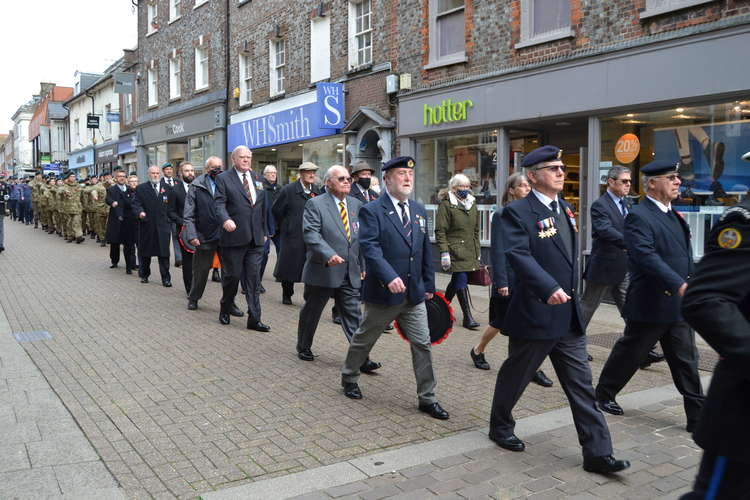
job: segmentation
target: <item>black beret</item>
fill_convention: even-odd
[[[385,171],[392,168],[408,168],[413,169],[415,165],[415,161],[412,157],[404,156],[400,156],[392,159],[384,163],[381,170]]]
[[[640,173],[649,176],[655,176],[670,172],[679,171],[679,162],[674,160],[655,160],[640,168]]]
[[[525,155],[523,159],[521,167],[526,168],[530,167],[539,163],[551,161],[560,160],[562,153],[561,149],[552,145],[546,145],[535,149]]]

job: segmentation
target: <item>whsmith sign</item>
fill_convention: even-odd
[[[228,126],[228,145],[230,151],[239,145],[244,145],[252,149],[305,140],[337,134],[344,125],[344,96],[342,83],[318,83],[314,102],[292,107],[279,111],[254,117]]]
[[[468,120],[468,112],[474,105],[473,101],[469,99],[455,102],[451,99],[443,99],[440,104],[433,107],[425,103],[423,110],[423,122],[424,126],[438,125],[445,123],[449,123]]]

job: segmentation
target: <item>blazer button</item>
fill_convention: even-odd
[[[409,278],[411,276],[410,273],[407,273],[407,278]]]
[[[664,291],[664,294],[667,296],[671,296],[672,294],[668,291]]]
[[[414,258],[412,257],[410,257],[410,261],[414,261]]]

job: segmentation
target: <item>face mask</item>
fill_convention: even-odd
[[[357,181],[360,186],[364,189],[367,190],[370,186],[371,182],[371,178],[359,178]]]
[[[213,180],[221,171],[221,169],[220,168],[216,168],[209,171],[209,175]]]
[[[456,193],[459,198],[464,199],[469,195],[470,191],[471,190],[467,190],[463,189],[465,190],[457,190]]]
[[[381,190],[380,185],[372,185],[371,188],[374,191],[379,194],[380,194]]]

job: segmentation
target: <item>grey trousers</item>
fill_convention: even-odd
[[[605,296],[610,293],[620,314],[624,306],[629,282],[629,276],[626,272],[625,278],[619,284],[613,285],[597,283],[586,280],[584,293],[581,300],[582,320],[584,327],[587,327],[594,313]]]
[[[298,331],[297,352],[302,352],[311,348],[316,330],[322,313],[330,297],[333,297],[341,319],[341,325],[347,340],[351,341],[361,321],[360,302],[360,288],[353,287],[347,276],[338,288],[323,287],[304,284],[304,298],[305,302],[300,312],[298,324]]]
[[[192,283],[188,298],[192,301],[197,301],[202,298],[213,263],[213,257],[216,250],[214,249],[205,250],[201,249],[197,249],[193,255],[192,272]]]
[[[182,261],[182,254],[181,247],[179,243],[179,236],[180,226],[177,224],[171,224],[171,235],[174,254],[175,263]]]
[[[5,217],[4,214],[0,214],[0,248],[4,248],[4,221]]]
[[[414,305],[405,302],[395,306],[388,306],[364,302],[364,315],[360,326],[352,338],[342,370],[342,381],[350,383],[357,383],[360,376],[360,368],[368,358],[371,350],[384,331],[385,327],[396,319],[410,343],[413,368],[416,380],[418,398],[421,404],[431,404],[437,402],[435,394],[436,381],[432,365],[431,349],[426,308],[424,302]]]

